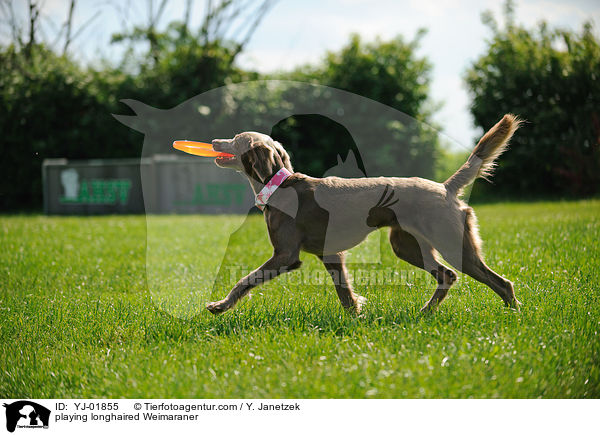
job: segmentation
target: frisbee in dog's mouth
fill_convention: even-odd
[[[207,157],[227,158],[231,159],[235,157],[230,153],[219,152],[214,150],[211,144],[200,142],[184,140],[177,140],[172,143],[174,148],[192,155]]]

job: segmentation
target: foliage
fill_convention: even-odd
[[[412,41],[406,41],[400,36],[388,41],[378,39],[370,43],[363,42],[358,34],[352,34],[349,43],[338,52],[329,52],[320,66],[297,69],[291,76],[299,79],[317,82],[324,85],[340,88],[372,99],[401,111],[422,121],[426,121],[431,113],[424,106],[428,99],[431,64],[427,59],[416,55],[420,40],[426,33],[422,28]]]
[[[117,100],[124,97],[140,100],[159,107],[172,107],[197,94],[230,82],[256,77],[236,68],[233,63],[251,33],[247,33],[246,40],[240,41],[215,39],[218,34],[210,20],[219,20],[223,23],[222,13],[230,14],[229,8],[236,6],[237,2],[227,0],[213,4],[215,9],[208,12],[204,26],[194,34],[184,22],[172,22],[162,34],[155,29],[158,13],[154,14],[149,27],[136,27],[129,33],[125,32],[114,37],[115,42],[132,42],[121,63],[116,68],[105,63],[100,69],[84,68],[66,53],[69,39],[65,42],[65,54],[59,55],[37,40],[32,29],[26,42],[21,28],[12,10],[7,16],[15,35],[14,43],[0,48],[0,111],[4,114],[0,120],[4,151],[0,163],[5,175],[0,183],[0,206],[1,210],[37,208],[41,205],[41,164],[45,158],[89,159],[94,158],[140,157],[142,141],[139,135],[116,121],[110,114],[124,110]],[[150,41],[149,48],[138,57],[133,55],[133,45],[146,39]],[[35,30],[40,5],[31,1],[30,19]],[[271,2],[267,0],[258,9],[263,11]],[[162,0],[159,10],[163,10],[166,2]]]
[[[256,25],[255,19],[242,20],[248,33],[227,35],[227,19],[241,13],[236,1],[215,2],[199,29],[190,29],[186,19],[172,22],[159,31],[157,22],[165,5],[163,0],[149,22],[114,35],[114,43],[129,44],[119,66],[104,64],[96,69],[81,67],[67,51],[69,37],[60,56],[36,40],[32,29],[27,40],[15,26],[16,42],[0,48],[0,104],[4,151],[0,163],[6,175],[0,183],[0,206],[3,210],[34,207],[41,205],[41,161],[50,157],[87,158],[139,157],[142,145],[141,137],[109,116],[123,111],[119,98],[131,98],[162,109],[175,107],[197,95],[230,83],[273,78],[329,86],[373,101],[358,101],[351,110],[328,96],[328,90],[315,87],[314,92],[299,93],[300,85],[275,89],[264,82],[210,106],[211,115],[196,125],[181,126],[180,134],[206,127],[204,132],[228,131],[228,125],[242,125],[271,134],[292,152],[296,170],[320,177],[347,158],[358,142],[367,144],[372,155],[367,166],[357,154],[358,169],[370,168],[367,175],[416,176],[439,179],[461,164],[441,148],[432,118],[437,106],[429,99],[430,62],[417,53],[423,30],[411,40],[401,38],[365,42],[356,34],[340,50],[327,53],[321,63],[266,77],[237,67],[236,60]],[[483,195],[594,195],[600,190],[600,78],[600,44],[589,24],[579,33],[549,28],[544,24],[532,30],[513,24],[511,3],[507,3],[507,27],[501,30],[488,13],[485,20],[494,33],[487,50],[469,69],[465,78],[473,99],[471,110],[477,125],[487,130],[506,112],[514,112],[528,121],[514,138],[512,148],[501,158],[492,186],[475,189],[475,199]],[[294,114],[274,121],[265,115],[286,104]],[[315,106],[340,114],[335,120],[315,114]],[[371,102],[379,102],[385,116],[374,116]],[[265,0],[254,12],[257,20],[271,2]],[[361,125],[360,132],[349,132],[347,125]]]
[[[256,74],[240,70],[234,64],[237,57],[242,52],[268,10],[273,6],[275,0],[219,0],[205,4],[201,25],[195,31],[189,25],[192,4],[192,0],[187,0],[183,19],[170,22],[164,31],[158,30],[158,24],[167,4],[167,0],[161,0],[156,9],[150,1],[148,5],[149,18],[147,23],[136,25],[112,36],[112,43],[127,43],[131,55],[123,59],[122,67],[127,70],[138,82],[137,92],[130,93],[127,98],[138,99],[149,105],[167,108],[175,106],[197,95],[225,84],[256,78]],[[147,47],[141,56],[135,56],[135,47],[140,44]]]
[[[393,114],[379,118],[367,112],[367,105],[352,112],[356,115],[343,116],[346,124],[361,125],[372,134],[371,149],[378,154],[368,176],[377,175],[400,176],[407,175],[433,178],[435,171],[435,162],[439,152],[437,133],[432,126],[431,115],[436,108],[429,98],[430,64],[426,58],[418,56],[416,52],[420,41],[425,32],[421,30],[412,41],[405,41],[401,36],[387,41],[377,39],[371,43],[362,41],[359,35],[352,35],[350,41],[337,52],[329,52],[321,63],[314,66],[306,65],[289,73],[282,73],[279,77],[338,88],[376,101],[397,110],[400,115]],[[319,176],[330,166],[324,162],[335,162],[340,149],[346,149],[346,144],[353,141],[347,131],[329,120],[306,115],[292,117],[279,123],[274,130],[274,135],[291,149],[296,160],[314,170],[311,175]],[[317,149],[323,161],[317,163],[312,156]]]
[[[507,3],[507,27],[500,30],[489,14],[484,17],[494,34],[486,51],[471,67],[466,74],[466,81],[473,100],[471,111],[477,125],[487,130],[505,113],[510,112],[517,114],[527,121],[516,135],[511,148],[500,160],[498,169],[493,181],[493,189],[496,193],[519,195],[560,194],[590,195],[600,192],[600,65],[600,41],[594,35],[591,24],[586,24],[580,33],[550,28],[543,22],[534,30],[513,24],[512,3]]]
[[[45,158],[62,157],[71,159],[125,157],[139,157],[142,143],[139,135],[120,124],[109,115],[123,110],[117,99],[127,97],[160,108],[174,107],[194,96],[229,83],[260,78],[258,74],[241,70],[234,63],[243,43],[208,36],[206,25],[194,32],[183,22],[173,22],[161,33],[154,26],[140,27],[114,36],[114,42],[131,44],[122,62],[117,68],[106,65],[99,69],[83,68],[67,55],[59,56],[42,44],[32,44],[26,49],[13,45],[0,49],[0,79],[3,143],[7,151],[1,159],[7,175],[0,184],[0,206],[4,209],[25,208],[41,204],[41,163]],[[322,64],[289,73],[284,78],[332,86],[379,101],[404,113],[402,121],[391,115],[368,120],[367,106],[359,107],[344,117],[343,123],[365,124],[364,134],[379,139],[372,144],[376,161],[371,162],[369,175],[417,175],[433,178],[438,147],[436,131],[421,122],[430,121],[431,105],[428,100],[429,63],[415,54],[420,34],[412,42],[404,42],[401,38],[364,44],[356,35],[337,53],[329,53]],[[288,101],[299,114],[307,107],[325,106],[334,111],[345,110],[338,102],[329,101],[323,87],[311,95],[301,93],[293,86],[271,92],[267,85],[258,84],[232,97],[236,104],[235,114],[224,101],[215,102],[210,108],[214,117],[210,128],[228,126],[234,117],[250,129],[269,130],[291,150],[298,170],[318,176],[348,156],[341,143],[350,147],[355,141],[342,125],[330,119],[308,115],[287,117],[274,127],[265,118],[266,112]],[[134,45],[142,41],[150,41],[142,55],[135,55]]]
[[[244,72],[235,66],[234,62],[238,54],[239,46],[231,41],[203,41],[201,29],[195,35],[181,22],[172,22],[164,33],[153,34],[154,45],[149,52],[134,60],[136,68],[130,72],[136,86],[129,89],[124,89],[122,94],[150,105],[163,108],[171,108],[194,96],[226,84],[256,77],[255,74]],[[121,35],[114,35],[113,42],[125,41],[125,37]],[[137,28],[131,39],[137,40],[141,37]]]
[[[83,70],[67,57],[58,56],[42,45],[35,45],[27,57],[13,46],[0,49],[0,110],[3,114],[0,120],[3,148],[0,163],[4,175],[0,183],[0,209],[27,208],[41,203],[41,163],[46,158],[84,158],[135,156],[140,151],[139,136],[135,137],[133,132],[109,126],[118,124],[110,116],[111,111],[116,109],[115,93],[116,85],[122,83],[122,78],[109,73],[101,74]]]

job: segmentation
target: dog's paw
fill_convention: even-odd
[[[357,296],[356,302],[354,310],[357,315],[361,314],[362,310],[362,308],[366,305],[367,301],[367,300],[365,297],[361,296]]]
[[[358,295],[354,295],[353,299],[353,303],[350,305],[342,305],[346,312],[352,315],[356,315],[358,316],[361,314],[363,306],[366,304],[367,300],[366,298]]]
[[[507,307],[517,312],[521,312],[520,311],[521,302],[520,302],[515,298],[510,301],[506,301],[505,304]]]
[[[440,304],[440,300],[433,299],[429,301],[420,309],[420,314],[423,315],[434,314],[432,313],[436,312]]]
[[[455,271],[454,271],[450,269],[446,269],[445,272],[446,278],[446,282],[447,282],[449,286],[451,286],[457,281],[458,277],[458,276]]]
[[[432,305],[434,304],[426,303],[420,310],[420,314],[424,315],[426,314],[430,314],[434,312],[436,310],[437,306]]]
[[[216,315],[216,314],[220,314],[226,311],[231,307],[227,302],[223,301],[216,301],[218,302],[214,302],[207,304],[206,308],[212,313]]]

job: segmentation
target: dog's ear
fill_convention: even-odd
[[[281,144],[279,142],[275,141],[274,142],[274,147],[282,162],[283,166],[291,172],[294,172],[292,167],[290,158],[288,154]]]
[[[255,157],[253,167],[254,172],[257,176],[261,182],[263,182],[272,175],[276,169],[275,155],[274,151],[270,147],[262,145],[260,145],[254,148],[255,152]]]
[[[247,152],[242,155],[242,161],[246,174],[256,180],[262,183],[274,173],[278,169],[277,165],[277,161],[281,161],[280,157],[275,158],[275,153],[272,148],[261,143],[254,143],[252,147]]]

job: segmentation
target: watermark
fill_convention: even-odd
[[[401,416],[404,430],[411,433],[422,431],[423,421],[430,418],[430,409],[417,399],[360,400],[352,399],[341,401],[326,399],[253,399],[45,399],[39,401],[50,413],[47,429],[37,425],[41,430],[16,427],[15,434],[37,433],[66,435],[86,433],[98,434],[167,433],[216,433],[223,432],[225,424],[228,432],[254,434],[276,433],[281,432],[281,427],[295,428],[287,431],[292,433],[309,431],[317,421],[321,432],[366,433],[372,431],[385,432],[389,427],[389,416]],[[593,417],[597,404],[593,401],[551,401],[545,402],[532,400],[518,403],[520,412],[516,412],[511,401],[495,401],[493,408],[484,400],[470,402],[470,416],[461,423],[461,430],[466,433],[476,433],[499,414],[513,415],[513,423],[529,432],[562,433],[573,431],[577,433],[588,433],[595,424]],[[449,400],[437,411],[439,418],[433,419],[427,425],[434,433],[448,431],[448,423],[465,410],[464,402]],[[370,418],[331,418],[345,415],[368,415]],[[248,418],[252,418],[252,424],[248,424]],[[566,414],[572,418],[565,419]]]
[[[331,284],[336,285],[343,285],[348,280],[356,286],[423,286],[423,290],[429,290],[426,286],[431,286],[434,282],[431,274],[420,269],[408,270],[389,267],[364,269],[360,268],[349,268],[345,277],[338,272],[330,273],[324,269],[313,269],[305,268],[296,270],[290,273],[282,274],[276,270],[263,270],[249,278],[253,270],[245,266],[227,266],[230,282],[241,282],[258,285],[277,276],[277,282],[283,285],[312,285],[323,286]]]
[[[264,80],[229,85],[198,95],[170,110],[158,110],[137,101],[123,100],[136,112],[135,116],[115,115],[121,122],[145,134],[142,157],[178,153],[170,146],[174,140],[187,139],[208,142],[216,138],[232,138],[248,129],[262,133],[267,137],[292,118],[309,114],[326,118],[347,132],[347,140],[339,142],[337,160],[328,162],[323,173],[308,175],[354,178],[396,177],[378,180],[373,187],[355,190],[329,188],[327,182],[315,185],[311,199],[320,211],[320,252],[325,258],[349,250],[346,260],[350,270],[344,275],[333,266],[312,270],[302,269],[289,273],[279,267],[262,266],[250,255],[257,231],[267,232],[246,215],[229,215],[217,231],[206,220],[186,221],[186,225],[169,226],[147,206],[147,246],[146,265],[147,281],[154,303],[175,316],[185,318],[197,315],[199,306],[226,296],[228,285],[243,296],[247,289],[274,278],[283,284],[295,285],[374,286],[380,285],[417,286],[430,293],[439,284],[456,278],[442,273],[427,236],[435,236],[437,248],[448,262],[460,270],[465,222],[444,223],[437,228],[428,216],[434,215],[414,192],[413,182],[396,180],[425,175],[420,169],[435,149],[434,143],[454,142],[430,126],[400,111],[356,94],[325,86],[292,81]],[[152,172],[141,171],[142,187],[145,199],[159,197],[167,203],[184,206],[240,204],[243,183],[249,183],[256,192],[262,187],[253,183],[246,173],[253,165],[244,167],[241,163],[235,167],[239,182],[230,182],[226,188],[215,179],[234,172],[217,167],[187,175],[183,170],[174,172],[161,182],[169,184],[170,190],[157,186]],[[382,247],[389,237],[370,237],[386,225],[411,228],[413,252],[407,261],[422,266],[413,272],[384,265]],[[275,207],[295,221],[303,212],[299,204],[306,202],[295,189],[281,187],[271,199],[270,207]],[[396,255],[404,260],[398,238],[407,237],[397,230],[392,239]],[[294,165],[294,153],[281,143],[281,157],[286,153]],[[364,250],[358,255],[351,249],[366,239]],[[247,258],[247,264],[239,265],[240,256]],[[238,152],[240,160],[250,148]],[[432,198],[436,195],[434,187],[430,187]]]
[[[17,429],[48,429],[51,411],[47,408],[35,402],[27,400],[20,400],[8,404],[4,403],[6,419],[6,427],[7,431],[12,433]]]

